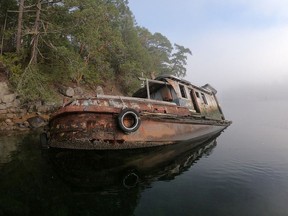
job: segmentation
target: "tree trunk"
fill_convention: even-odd
[[[21,48],[21,44],[22,32],[22,25],[23,17],[24,5],[24,1],[26,0],[20,0],[19,5],[18,23],[17,29],[16,46],[16,52],[19,53]]]
[[[38,51],[39,33],[40,18],[41,10],[41,0],[37,0],[36,11],[36,17],[34,27],[34,35],[32,39],[32,45],[31,58],[30,62],[31,64],[35,64],[37,63]]]
[[[2,33],[1,46],[1,54],[0,52],[1,56],[3,54],[4,40],[4,36],[6,28],[7,22],[7,13],[6,11],[5,22],[4,20],[4,25]]]

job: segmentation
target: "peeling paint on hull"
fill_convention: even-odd
[[[231,122],[200,119],[193,117],[178,117],[166,115],[165,116],[151,115],[141,115],[141,124],[138,130],[132,133],[126,133],[120,130],[117,124],[117,114],[91,113],[71,113],[59,117],[51,121],[50,139],[49,142],[50,147],[77,149],[126,149],[150,147],[178,143],[182,141],[191,141],[205,137],[210,137],[222,131],[231,124],[229,123]]]

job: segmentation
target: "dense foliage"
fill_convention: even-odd
[[[1,52],[0,61],[9,69],[11,82],[20,94],[28,96],[30,99],[45,98],[49,96],[49,87],[52,83],[59,82],[63,83],[72,81],[79,85],[81,83],[89,83],[93,84],[110,80],[117,80],[123,91],[127,93],[135,90],[138,86],[138,77],[143,76],[148,78],[162,74],[171,74],[181,77],[186,75],[186,66],[187,54],[191,54],[190,50],[180,45],[173,44],[161,33],[152,33],[147,29],[137,25],[133,15],[128,6],[128,0],[16,0],[0,0],[1,44]]]

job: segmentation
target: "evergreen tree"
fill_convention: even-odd
[[[93,84],[107,80],[118,80],[124,92],[133,92],[138,86],[139,82],[137,78],[141,76],[151,77],[166,73],[182,77],[186,75],[187,55],[192,53],[189,49],[177,44],[173,47],[169,39],[160,33],[151,33],[148,29],[138,26],[126,0],[8,0],[0,0],[0,20],[2,24],[1,29],[1,36],[3,43],[0,60],[10,67],[11,73],[11,81],[21,94],[31,98],[41,98],[46,97],[43,93],[55,82],[68,82],[73,81],[79,85],[84,82]],[[35,96],[30,97],[31,93]],[[6,27],[4,25],[6,19]]]
[[[179,77],[185,77],[186,75],[186,67],[185,67],[187,64],[187,56],[185,55],[189,54],[192,55],[192,53],[190,49],[180,45],[176,44],[174,44],[176,51],[176,52],[172,54],[171,63],[171,69],[170,73]]]

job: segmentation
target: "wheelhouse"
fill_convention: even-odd
[[[216,94],[217,92],[211,85],[207,84],[201,87],[198,87],[183,79],[181,79],[171,75],[164,75],[160,76],[153,80],[148,79],[140,78],[144,83],[142,88],[141,88],[133,94],[133,97],[144,98],[155,100],[170,102],[182,107],[187,107],[192,115],[202,116],[206,118],[216,119],[223,120],[225,119],[222,111],[217,99]]]

